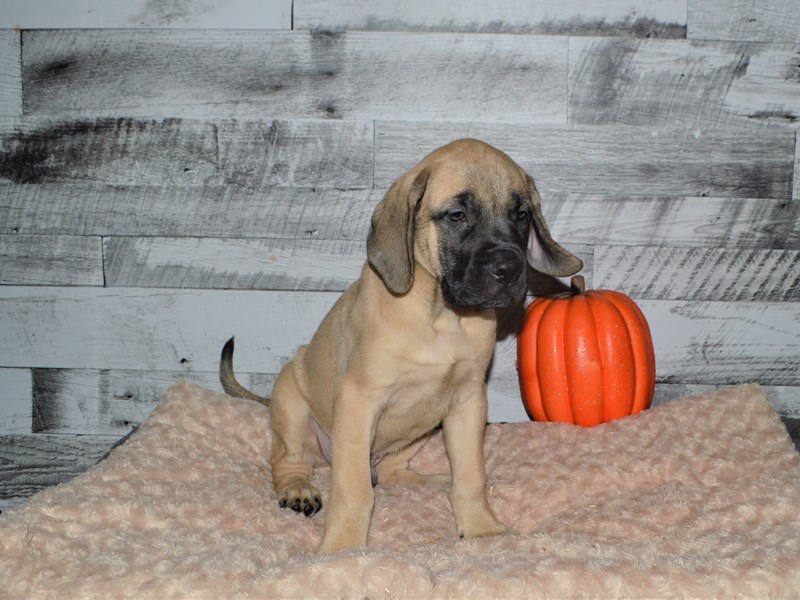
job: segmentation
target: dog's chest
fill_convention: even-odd
[[[400,364],[395,365],[396,378],[386,397],[376,432],[376,449],[390,450],[395,443],[402,444],[403,440],[410,441],[428,432],[439,424],[447,414],[453,401],[466,394],[482,393],[482,384],[494,345],[494,330],[476,332],[457,326],[435,328],[427,338],[408,352]]]

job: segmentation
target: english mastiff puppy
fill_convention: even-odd
[[[251,393],[235,380],[232,363],[233,338],[223,348],[219,376],[227,393],[269,404],[273,436],[270,462],[278,504],[309,516],[322,508],[321,494],[310,481],[315,466],[332,464],[331,490],[320,553],[365,546],[373,507],[373,486],[451,481],[449,497],[460,537],[499,535],[509,531],[493,514],[487,502],[483,442],[487,413],[486,375],[496,341],[496,309],[523,302],[527,289],[527,264],[546,275],[569,276],[581,270],[582,262],[553,241],[540,210],[540,197],[531,177],[505,154],[482,141],[462,139],[435,150],[393,184],[374,211],[367,241],[367,261],[359,278],[346,290],[323,320],[310,343],[301,347],[278,376],[270,400]],[[412,471],[408,463],[433,430],[442,424],[451,475],[423,475]]]

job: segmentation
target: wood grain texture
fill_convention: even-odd
[[[794,124],[800,119],[800,45],[692,42],[673,40],[643,40],[612,38],[570,38],[570,81],[569,122],[591,124],[614,123],[653,125],[678,121],[684,126],[708,127],[732,122]],[[770,136],[770,130],[764,129],[762,135]]]
[[[301,343],[306,343],[339,294],[326,292],[175,290],[128,288],[37,288],[8,286],[0,288],[0,328],[6,333],[0,341],[0,364],[16,367],[146,370],[215,371],[220,347],[229,336],[238,335],[237,368],[245,372],[277,372]],[[656,348],[659,381],[670,383],[688,382],[721,384],[754,381],[772,385],[800,385],[800,310],[797,302],[732,302],[641,300],[639,304],[650,322]],[[515,377],[514,337],[500,341],[492,373],[500,377]]]
[[[37,287],[0,286],[0,328],[4,333],[0,340],[0,364],[13,367],[70,368],[139,370],[174,370],[185,372],[217,370],[221,347],[232,334],[237,336],[237,368],[245,372],[277,372],[293,355],[298,345],[308,342],[324,316],[338,297],[339,293],[319,292],[315,293],[263,291]]]
[[[800,391],[797,387],[789,386],[762,386],[761,388],[775,410],[783,417],[793,419],[800,418]],[[653,401],[653,407],[664,403],[678,399],[716,391],[721,387],[717,385],[689,384],[657,384]]]
[[[800,382],[800,353],[796,352],[800,344],[800,304],[793,302],[748,302],[636,300],[649,322],[655,349],[658,381],[664,383],[688,383],[723,385],[753,382],[779,386],[797,386]],[[515,377],[516,339],[510,338],[498,343],[491,376],[509,379]]]
[[[257,190],[236,185],[194,187],[116,186],[88,183],[7,185],[0,196],[0,233],[102,236],[223,237],[365,241],[372,213],[388,186],[373,190],[354,190],[270,187]],[[800,249],[800,203],[783,199],[631,196],[549,192],[543,195],[543,211],[554,236],[569,247],[579,244],[704,246]]]
[[[151,238],[114,237],[104,240],[105,270],[107,286],[200,288],[207,289],[239,289],[329,291],[342,291],[359,276],[366,259],[366,246],[364,242],[291,240],[224,238]]]
[[[304,239],[309,240],[365,240],[374,208],[383,196],[385,190],[350,190],[311,188],[268,187],[257,189],[236,185],[214,186],[114,186],[89,183],[50,183],[35,185],[6,185],[0,194],[0,233],[105,236],[178,236]]]
[[[740,198],[610,196],[558,193],[543,197],[543,213],[557,234],[556,238],[568,243],[622,245],[685,246],[759,248],[780,248],[800,250],[800,203],[786,199],[780,200]]]
[[[162,398],[169,387],[180,381],[188,381],[206,388],[222,392],[216,372],[146,371],[118,370],[79,370],[37,369],[33,372],[33,403],[34,411],[33,428],[34,432],[51,433],[97,434],[116,436],[125,435],[145,420]],[[271,392],[276,374],[264,374],[242,373],[237,370],[237,379],[248,388],[268,396]],[[29,396],[28,407],[32,403]]]
[[[760,0],[756,2],[748,0],[692,0],[688,6],[688,38],[693,39],[734,40],[744,40],[770,42],[800,42],[800,15],[795,0]]]
[[[199,28],[248,29],[291,29],[292,0],[224,0],[211,3],[198,0],[78,0],[3,0],[0,10],[0,28],[40,29],[163,28],[172,29]]]
[[[521,399],[518,379],[513,373],[509,375],[490,379],[488,387],[489,405],[489,423],[513,422],[527,422],[529,418]],[[774,408],[782,417],[792,419],[800,418],[800,392],[796,386],[776,386],[762,385],[761,388]],[[652,407],[655,407],[674,400],[686,398],[693,395],[712,392],[725,385],[708,384],[656,383]]]
[[[220,289],[281,290],[290,291],[343,291],[359,277],[367,258],[365,241],[292,240],[225,238],[115,238],[106,239],[104,244],[106,286]],[[570,245],[570,251],[584,260],[584,276],[591,278],[593,256],[592,249],[581,245]],[[542,276],[543,281],[531,281],[531,291],[538,296],[554,292],[549,287],[555,279]]]
[[[0,29],[0,115],[18,116],[22,114],[22,73],[20,32]]]
[[[476,32],[567,34],[576,35],[623,35],[651,37],[685,37],[686,13],[687,0],[670,0],[663,2],[652,0],[621,0],[598,3],[588,3],[577,0],[565,0],[561,2],[529,2],[518,0],[487,4],[478,0],[467,0],[459,3],[457,9],[445,2],[432,3],[421,0],[408,0],[402,3],[391,0],[374,0],[368,3],[351,0],[294,0],[294,26],[299,29],[400,31],[404,30]]]
[[[793,199],[796,201],[800,200],[800,134],[796,133],[795,154],[794,172],[793,193]],[[794,230],[798,229],[797,225],[795,225]]]
[[[68,120],[24,118],[0,120],[0,182],[32,183],[92,181],[118,185],[145,184],[168,186],[238,184],[254,187],[274,185],[306,185],[372,187],[372,124],[368,122],[300,121],[226,121],[214,122],[173,119],[110,119]]]
[[[216,127],[219,167],[222,183],[250,186],[259,189],[275,185],[335,187],[373,187],[373,123],[368,121],[251,121],[223,120]]]
[[[314,118],[447,120],[476,119],[487,121],[566,123],[567,39],[558,37],[485,35],[350,32],[344,33],[261,31],[216,32],[174,31],[168,37],[157,31],[97,31],[26,31],[24,38],[24,100],[27,114],[89,114],[96,117],[139,116],[270,119]]]
[[[593,287],[618,290],[636,298],[684,300],[717,300],[730,302],[765,301],[800,302],[800,251],[745,248],[718,248],[638,246],[600,246],[595,247]]]
[[[8,284],[29,285],[88,285],[100,286],[104,285],[102,245],[100,237],[37,235],[0,235],[0,285]]]
[[[0,368],[0,435],[9,434],[27,434],[32,432],[32,375],[29,369],[12,369]]]
[[[53,485],[67,481],[95,464],[117,441],[116,437],[89,435],[78,436],[70,435],[35,435],[0,435],[0,502],[7,507],[18,503],[39,491]]]
[[[530,172],[545,195],[555,192],[578,192],[586,194],[602,194],[774,198],[785,199],[791,196],[794,154],[794,131],[782,128],[771,131],[769,136],[753,134],[749,129],[726,128],[686,129],[680,127],[654,128],[617,125],[613,127],[585,126],[488,125],[477,123],[419,124],[399,122],[377,122],[376,127],[375,158],[375,186],[385,185],[416,163],[422,154],[458,137],[475,137],[483,139],[503,150]]]

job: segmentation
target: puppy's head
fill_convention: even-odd
[[[560,246],[552,239],[541,213],[540,198],[532,178],[506,155],[488,144],[475,140],[458,140],[432,152],[410,171],[395,182],[374,212],[367,245],[369,262],[392,293],[405,294],[413,284],[415,268],[423,268],[439,280],[445,300],[456,307],[473,308],[500,308],[522,300],[527,289],[527,263],[540,272],[556,276],[569,276],[582,269],[582,262]]]

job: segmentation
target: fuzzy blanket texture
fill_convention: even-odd
[[[322,532],[325,510],[311,519],[277,506],[269,472],[269,413],[263,406],[182,383],[172,387],[146,422],[105,460],[68,483],[45,490],[0,518],[0,598],[352,598],[783,597],[800,597],[800,460],[781,422],[757,386],[745,385],[669,403],[638,415],[590,429],[570,425],[537,423],[498,424],[487,427],[485,445],[490,502],[498,517],[516,530],[515,536],[459,540],[444,487],[377,487],[368,548],[324,556],[314,555]],[[447,472],[448,464],[440,432],[423,447],[413,462],[420,472]],[[318,469],[314,482],[326,494],[330,481],[330,468]]]

